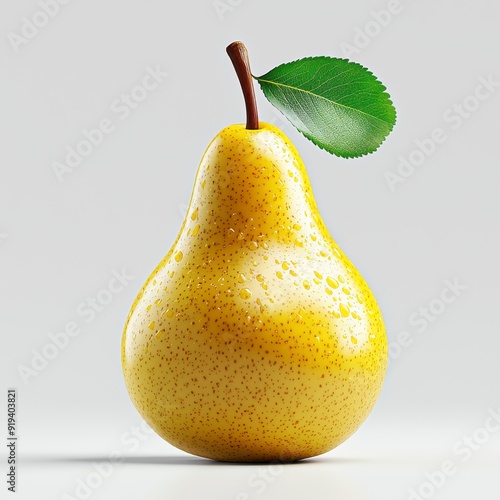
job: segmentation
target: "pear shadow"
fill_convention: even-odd
[[[104,462],[110,462],[118,464],[149,465],[193,466],[230,467],[255,467],[278,464],[285,466],[305,466],[308,464],[331,464],[342,465],[353,464],[364,465],[380,463],[380,460],[364,458],[320,457],[316,457],[289,462],[272,461],[268,462],[229,462],[217,461],[205,458],[193,456],[122,456],[117,459],[112,459],[107,455],[103,454],[101,455],[75,456],[25,456],[22,461],[27,464],[54,464],[52,463],[65,464],[86,463],[90,464]]]
[[[115,464],[155,465],[210,465],[213,461],[199,457],[181,456],[121,456],[118,458],[111,458],[107,455],[104,454],[100,455],[76,456],[25,456],[22,462],[30,464],[51,464],[55,463],[62,464],[78,464],[108,462]]]

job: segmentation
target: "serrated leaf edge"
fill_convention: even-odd
[[[386,86],[380,81],[374,73],[360,63],[344,58],[339,58],[327,56],[309,56],[278,65],[259,77],[252,74],[252,76],[259,84],[262,91],[268,102],[276,108],[296,130],[308,140],[312,142],[315,146],[329,153],[345,159],[358,158],[371,154],[377,151],[386,140],[393,129],[397,121],[397,112],[390,95],[386,90]],[[263,81],[269,84],[279,85],[274,82],[262,78],[276,69],[288,65],[305,60],[311,60],[317,59],[340,60],[359,67],[364,70],[373,77],[374,81],[382,88],[381,94],[387,98],[387,102],[392,108],[394,112],[394,122],[392,123],[351,107],[336,103],[337,105],[365,114],[365,115],[378,120],[390,127],[380,143],[374,149],[370,149],[360,154],[347,155],[332,151],[317,142],[295,126],[293,123],[281,109],[272,103],[267,97],[261,83]],[[307,91],[302,91],[318,97],[322,97]],[[282,86],[294,89],[297,87],[282,85]]]
[[[304,137],[311,142],[317,147],[322,150],[341,158],[348,159],[359,158],[373,153],[377,151],[386,140],[393,129],[395,125],[397,117],[397,113],[393,105],[393,108],[395,112],[395,119],[393,124],[380,120],[384,123],[388,124],[390,128],[387,133],[383,138],[381,142],[375,148],[366,150],[366,151],[359,154],[343,154],[329,149],[307,135],[301,130],[296,127],[286,114],[282,112],[280,108],[276,106],[268,99],[268,102],[279,111],[292,126],[296,130]],[[265,92],[263,91],[263,92],[265,96]]]

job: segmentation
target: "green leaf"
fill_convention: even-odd
[[[254,77],[259,83],[267,99],[282,112],[291,123],[306,137],[320,147],[335,155],[347,158],[358,157],[375,151],[385,139],[395,124],[396,112],[384,86],[370,71],[359,64],[344,59],[325,57],[311,57],[280,65],[260,77]]]

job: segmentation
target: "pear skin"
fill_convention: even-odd
[[[164,439],[188,453],[221,461],[257,462],[297,460],[322,454],[341,444],[358,428],[372,410],[381,389],[387,365],[387,341],[381,313],[364,279],[333,240],[320,216],[302,160],[288,138],[275,126],[263,122],[257,130],[247,130],[243,124],[226,127],[213,139],[201,160],[187,214],[175,243],[144,284],[133,305],[125,326],[122,342],[122,367],[129,396],[146,422]]]

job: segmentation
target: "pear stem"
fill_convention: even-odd
[[[245,102],[246,110],[246,129],[253,130],[259,129],[258,112],[249,60],[247,49],[241,41],[235,41],[226,48],[226,51],[232,62],[241,86]]]

